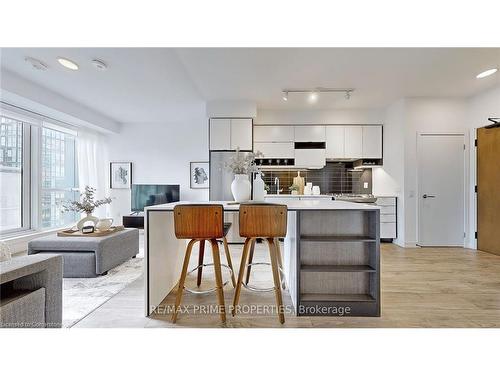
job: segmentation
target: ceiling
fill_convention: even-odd
[[[500,83],[500,73],[478,81],[476,74],[491,67],[500,67],[500,49],[488,48],[199,48],[8,48],[1,49],[1,67],[86,106],[119,122],[153,122],[170,120],[180,117],[187,117],[202,110],[205,100],[253,100],[261,109],[310,109],[383,108],[399,98],[420,96],[443,97],[468,97]],[[316,104],[309,103],[303,95],[291,95],[286,103],[281,98],[281,89],[312,88],[317,87],[355,88],[351,99],[346,101],[342,94],[322,94]],[[37,71],[23,61],[27,55],[45,61],[50,68],[46,71]],[[80,71],[69,71],[55,61],[58,56],[64,56],[80,64]],[[105,71],[98,71],[89,62],[95,58],[103,59],[110,67]]]

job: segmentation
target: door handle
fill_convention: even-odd
[[[434,198],[437,196],[433,195],[424,194],[422,197],[425,198]]]

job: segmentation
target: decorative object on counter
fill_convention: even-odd
[[[87,185],[85,188],[85,192],[80,194],[81,200],[79,201],[68,201],[62,204],[63,208],[62,212],[82,212],[86,213],[86,217],[82,218],[76,225],[80,232],[87,222],[92,222],[95,227],[99,221],[98,217],[92,216],[93,212],[96,208],[106,204],[110,204],[113,198],[109,197],[99,200],[95,200],[95,195],[96,189]]]
[[[110,162],[110,189],[130,189],[132,182],[132,162]]]
[[[190,189],[209,189],[209,162],[190,162]]]
[[[294,183],[295,184],[292,184],[289,188],[290,191],[292,195],[298,195],[299,193],[300,187]],[[295,177],[294,180],[295,182]]]
[[[297,174],[297,176],[293,178],[293,185],[299,186],[298,187],[298,194],[303,195],[304,193],[304,188],[305,182],[304,177],[303,177],[299,174],[302,172],[298,171]]]
[[[316,185],[314,187],[313,185],[312,191],[312,195],[318,195],[322,194],[320,192],[320,187]]]
[[[96,228],[92,225],[87,225],[83,227],[81,231],[82,234],[89,234],[94,233],[95,229]]]
[[[111,218],[103,218],[105,219],[100,219],[96,225],[96,229],[97,229],[100,231],[106,231],[110,229],[112,225],[113,221],[113,219]]]
[[[4,242],[2,241],[0,241],[0,262],[11,260],[11,253],[12,253],[9,246]]]
[[[260,172],[256,164],[255,159],[264,156],[258,150],[256,153],[248,152],[243,155],[238,147],[235,154],[232,158],[231,156],[229,163],[226,164],[226,168],[236,175],[231,185],[231,191],[236,202],[242,202],[249,201],[251,198],[251,184],[249,180],[249,174]]]
[[[97,229],[93,231],[95,232],[89,233],[84,233],[78,230],[72,229],[68,229],[62,230],[57,232],[57,236],[60,237],[100,237],[110,235],[116,232],[121,231],[125,229],[124,226],[120,225],[121,226],[113,226],[106,230],[101,230]]]
[[[265,184],[262,178],[262,172],[259,171],[255,176],[253,183],[253,200],[256,201],[264,201],[264,197],[266,193],[265,186]]]
[[[312,195],[312,183],[310,182],[308,182],[305,187],[304,190],[304,195]]]

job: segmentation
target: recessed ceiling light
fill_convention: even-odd
[[[314,91],[309,94],[309,101],[313,103],[317,101],[318,100],[318,96],[319,96],[317,92]]]
[[[478,75],[475,77],[479,79],[482,78],[489,76],[497,72],[499,70],[496,68],[491,68],[493,69],[489,69],[478,74]]]
[[[102,71],[107,69],[107,64],[103,61],[98,59],[94,59],[93,61],[92,59],[92,65],[99,70],[103,70]]]
[[[73,70],[78,70],[79,68],[79,66],[74,62],[66,58],[62,57],[58,57],[57,60],[61,65],[68,69]]]
[[[48,69],[48,65],[41,61],[35,58],[31,57],[25,57],[25,61],[30,64],[33,68],[37,70],[44,71]]]

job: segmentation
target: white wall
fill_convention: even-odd
[[[208,189],[190,189],[190,183],[189,162],[194,161],[208,161],[208,121],[206,117],[200,116],[191,120],[185,120],[181,122],[170,123],[138,124],[123,124],[121,133],[106,137],[111,161],[131,161],[133,165],[133,183],[152,184],[181,184],[180,200],[201,201],[208,201]],[[130,213],[130,190],[112,189],[110,195],[117,198],[111,205],[111,213],[116,222],[121,223],[121,216]]]
[[[397,196],[397,206],[398,236],[394,242],[401,246],[405,246],[404,183],[404,164],[405,152],[404,143],[405,117],[405,100],[401,99],[388,107],[385,117],[383,132],[383,150],[384,164],[382,168],[374,168],[372,171],[372,189],[374,195]]]
[[[417,225],[418,219],[417,205],[418,203],[417,195],[418,191],[417,186],[417,133],[424,132],[449,132],[453,133],[460,132],[465,132],[465,124],[466,106],[465,100],[461,99],[425,98],[407,98],[405,101],[405,161],[404,165],[405,171],[404,188],[405,210],[405,242],[406,246],[414,246],[418,241]],[[466,202],[466,219],[467,217],[468,208]],[[464,157],[468,160],[468,154]]]

